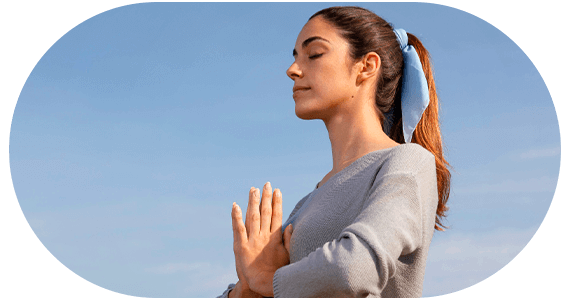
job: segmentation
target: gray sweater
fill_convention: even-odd
[[[361,157],[332,177],[326,182],[299,201],[284,226],[293,222],[293,232],[290,247],[290,264],[278,269],[273,278],[274,297],[421,297],[425,267],[430,243],[433,235],[438,197],[435,162],[434,156],[420,145],[409,143],[386,149],[371,152]],[[228,290],[221,296],[227,296]]]

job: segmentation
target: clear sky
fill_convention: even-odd
[[[23,89],[14,113],[10,137],[10,166],[14,186],[21,208],[36,235],[51,253],[76,274],[100,286],[120,293],[148,297],[208,297],[220,295],[228,283],[235,281],[230,212],[234,200],[245,209],[250,186],[261,187],[267,180],[283,191],[285,215],[332,168],[328,135],[321,121],[297,120],[291,95],[292,82],[284,73],[293,61],[292,50],[299,31],[314,11],[340,3],[208,3],[156,3],[125,6],[97,15],[74,28],[53,45],[35,67]],[[554,106],[543,80],[526,55],[505,34],[478,18],[456,9],[430,4],[411,4],[361,3],[396,26],[417,35],[431,53],[440,100],[443,138],[447,148],[446,156],[453,167],[448,232],[435,233],[426,270],[424,296],[433,296],[460,290],[491,276],[516,256],[532,237],[547,212],[557,184],[560,158],[560,136]]]

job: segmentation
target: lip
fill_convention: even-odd
[[[297,91],[302,90],[306,90],[310,89],[309,87],[299,86],[294,86],[292,90],[294,94]]]

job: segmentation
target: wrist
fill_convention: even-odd
[[[239,280],[234,287],[228,294],[228,298],[240,298],[241,296],[241,284]]]
[[[251,290],[247,284],[243,284],[242,282],[238,281],[233,289],[229,292],[228,297],[231,298],[262,298],[263,296]]]

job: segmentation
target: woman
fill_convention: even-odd
[[[356,7],[333,7],[316,12],[299,33],[293,52],[295,60],[286,73],[294,81],[293,94],[296,115],[303,119],[322,119],[326,126],[332,146],[333,168],[317,185],[315,189],[298,203],[282,228],[281,192],[265,184],[261,197],[259,189],[251,188],[245,224],[240,209],[235,203],[232,210],[236,264],[239,281],[224,293],[226,297],[420,297],[428,249],[434,230],[443,230],[441,219],[446,211],[450,182],[450,174],[443,156],[438,117],[438,103],[428,53],[416,37],[402,30],[395,30],[387,22],[368,10]]]

